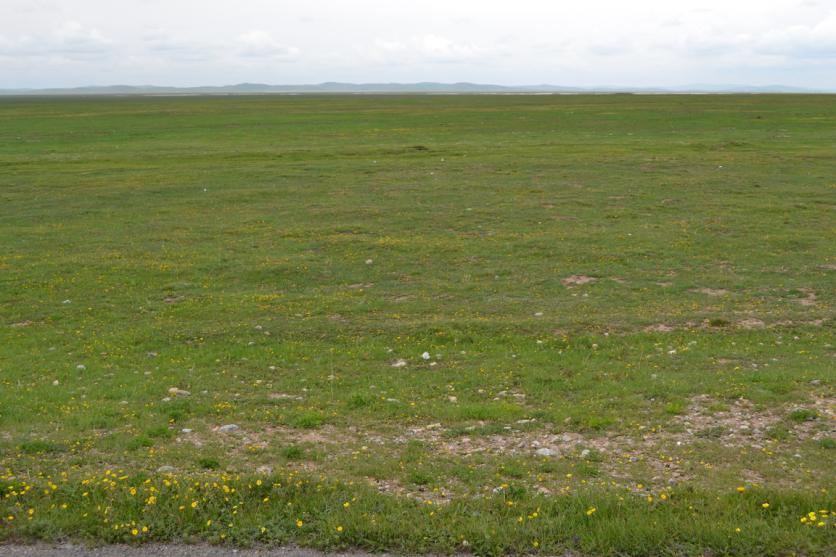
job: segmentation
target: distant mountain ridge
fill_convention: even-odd
[[[582,87],[559,86],[546,84],[536,85],[511,86],[463,82],[453,83],[426,82],[410,83],[354,83],[326,82],[318,84],[275,85],[252,83],[218,86],[179,87],[144,85],[139,86],[127,85],[89,86],[68,88],[18,89],[0,89],[0,95],[192,95],[255,94],[350,93],[420,93],[453,94],[459,93],[508,94],[519,93],[523,94],[622,93],[655,94],[670,93],[824,93],[833,91],[810,89],[780,85],[755,86],[739,85],[702,84],[677,87],[620,87],[616,86]]]

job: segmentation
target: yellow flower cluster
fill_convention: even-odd
[[[800,518],[800,522],[808,526],[814,526],[819,528],[823,528],[829,525],[836,526],[836,519],[834,519],[835,514],[826,509],[821,509],[817,511],[811,511]]]

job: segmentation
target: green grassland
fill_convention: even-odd
[[[824,95],[658,96],[485,96],[281,96],[146,98],[8,98],[0,100],[0,541],[84,539],[96,542],[170,540],[425,552],[671,555],[827,554],[835,550],[834,304],[836,277],[836,97]]]

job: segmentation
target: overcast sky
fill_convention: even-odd
[[[317,83],[327,81],[371,82],[460,81],[503,84],[670,86],[705,83],[762,85],[779,84],[836,90],[836,0],[208,0],[0,0],[0,88],[41,87],[117,84],[218,85],[251,82],[278,84]]]

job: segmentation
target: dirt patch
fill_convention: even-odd
[[[677,330],[674,326],[662,323],[658,323],[660,324],[656,324],[648,326],[643,329],[646,332],[659,332],[666,333],[671,332]]]
[[[170,296],[166,296],[163,300],[166,304],[173,304],[178,303],[184,300],[185,300],[185,296],[179,295],[168,295]]]
[[[827,263],[829,264],[824,264],[819,267],[826,270],[836,270],[836,263]]]
[[[797,303],[803,306],[811,306],[815,304],[817,299],[815,292],[810,289],[804,288],[799,288],[798,291],[804,293],[805,297],[793,300]]]
[[[18,322],[10,324],[10,327],[15,328],[21,328],[28,327],[34,324],[34,322],[30,320],[26,320]]]
[[[585,275],[572,275],[561,280],[561,282],[564,286],[569,287],[579,286],[593,283],[597,281],[597,278]]]
[[[725,289],[712,288],[702,287],[704,288],[693,289],[692,292],[702,293],[703,294],[714,297],[721,297],[729,295],[729,291]]]
[[[735,324],[740,328],[747,329],[754,329],[761,328],[765,327],[765,322],[759,319],[755,318],[748,318],[740,320]]]
[[[675,423],[682,425],[689,440],[702,439],[713,440],[724,446],[738,448],[747,447],[761,449],[771,442],[770,429],[778,424],[792,428],[792,437],[797,441],[822,438],[833,434],[833,423],[836,400],[826,397],[813,399],[811,403],[818,414],[819,419],[795,425],[786,423],[787,408],[778,408],[765,411],[756,409],[749,400],[739,399],[728,405],[727,409],[716,411],[710,407],[718,402],[708,395],[700,395],[693,398],[687,412],[674,418]],[[821,429],[821,424],[829,426]]]

